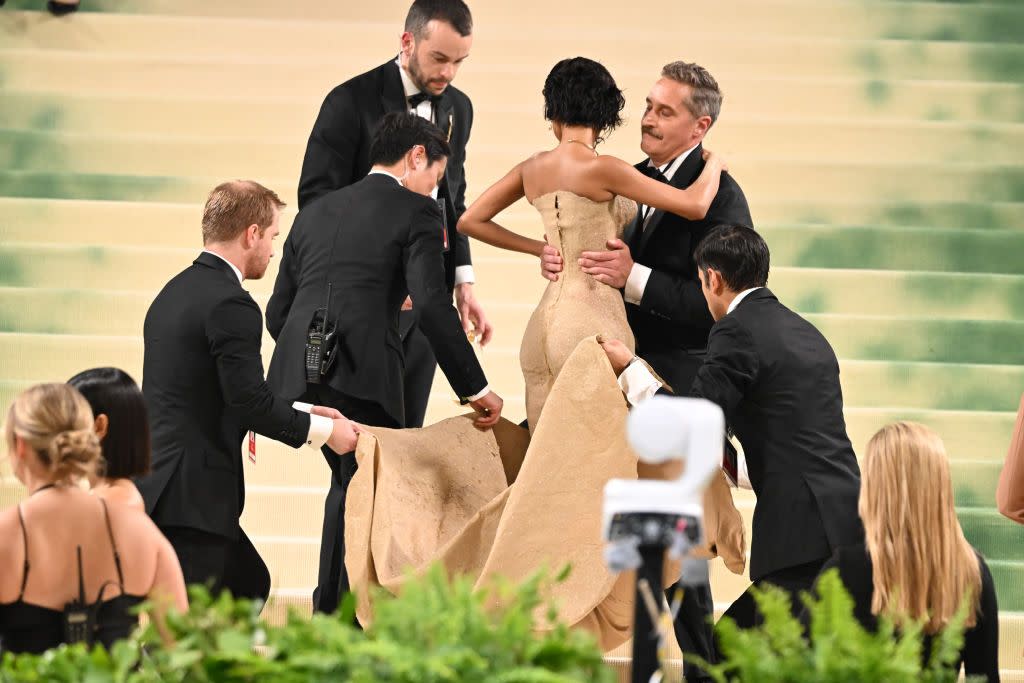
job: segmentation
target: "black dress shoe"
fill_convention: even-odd
[[[55,16],[63,16],[74,12],[79,9],[79,3],[71,4],[57,2],[54,0],[48,0],[47,5],[49,12]]]

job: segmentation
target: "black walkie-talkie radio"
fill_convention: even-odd
[[[305,348],[304,363],[307,383],[319,384],[328,373],[335,359],[337,342],[336,325],[331,321],[329,313],[332,287],[332,283],[328,283],[325,306],[315,311],[308,330]]]

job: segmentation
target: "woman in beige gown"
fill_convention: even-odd
[[[697,181],[687,189],[677,189],[643,175],[631,165],[617,157],[599,155],[594,148],[603,135],[619,125],[624,99],[609,72],[597,62],[580,57],[561,61],[550,71],[544,86],[545,114],[559,143],[554,149],[538,153],[514,167],[507,175],[487,190],[468,208],[459,223],[458,231],[500,248],[540,256],[546,241],[522,236],[499,226],[493,219],[502,210],[524,197],[541,213],[547,242],[559,250],[568,265],[558,280],[549,284],[529,323],[522,342],[520,358],[526,384],[528,424],[535,425],[555,377],[578,342],[591,335],[602,334],[625,341],[632,351],[634,344],[620,293],[583,273],[575,263],[582,251],[605,251],[608,240],[620,238],[626,225],[635,217],[637,202],[696,220],[704,217],[717,192],[723,161],[705,150],[705,167]]]
[[[723,162],[705,151],[706,166],[696,183],[684,191],[650,179],[619,158],[598,155],[594,148],[601,134],[618,127],[625,99],[606,68],[591,60],[576,57],[556,64],[544,86],[545,113],[560,144],[519,164],[480,196],[459,221],[458,230],[492,245],[539,256],[546,242],[513,233],[492,221],[499,212],[524,196],[540,212],[547,241],[562,252],[567,266],[559,279],[549,284],[528,325],[519,354],[525,381],[529,433],[504,420],[491,432],[478,432],[467,418],[453,418],[420,430],[369,429],[357,449],[359,470],[349,490],[346,507],[346,564],[363,621],[370,618],[368,586],[374,584],[397,591],[406,572],[439,561],[451,572],[471,574],[481,586],[499,576],[518,580],[545,566],[554,571],[568,563],[573,567],[569,579],[551,590],[561,621],[592,630],[607,649],[627,639],[632,615],[632,577],[611,575],[604,566],[600,519],[604,484],[611,478],[637,478],[638,462],[625,440],[626,405],[606,356],[594,337],[602,335],[623,340],[632,351],[634,344],[620,293],[584,274],[574,262],[583,250],[603,250],[635,216],[637,202],[696,219],[703,217],[716,194]]]

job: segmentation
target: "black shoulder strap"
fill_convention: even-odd
[[[109,517],[108,509],[105,500],[100,497],[100,501],[103,507],[104,519],[112,549],[119,582],[122,592],[124,591],[124,581],[121,563],[119,553],[113,533]]]
[[[30,566],[27,533],[20,503],[17,508],[23,539],[24,551],[23,572],[23,576],[18,599],[19,603],[23,598]]]
[[[82,605],[86,604],[86,601],[84,587],[84,581],[82,564],[81,545],[77,546],[76,547],[78,571],[79,589],[79,600]]]

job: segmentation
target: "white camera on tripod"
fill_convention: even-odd
[[[640,545],[667,547],[674,560],[685,556],[692,547],[702,542],[703,494],[721,463],[725,426],[724,414],[717,405],[704,399],[656,396],[635,407],[627,417],[627,436],[630,444],[643,462],[658,464],[677,459],[685,461],[685,469],[678,479],[669,481],[611,479],[604,488],[603,537],[608,543],[605,552],[606,563],[613,572],[635,569],[641,565]]]

